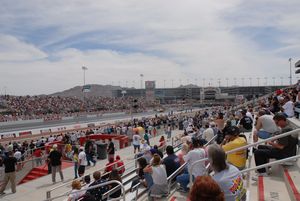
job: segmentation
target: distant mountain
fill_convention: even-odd
[[[199,88],[199,86],[193,84],[190,84],[186,85],[181,85],[177,88]]]
[[[112,91],[115,90],[122,89],[120,86],[104,85],[91,84],[90,92],[87,92],[85,93],[86,97],[112,97]],[[52,94],[48,94],[51,96],[71,97],[83,97],[82,86],[77,86],[61,92],[57,92]]]

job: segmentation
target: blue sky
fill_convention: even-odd
[[[218,85],[216,80],[221,79],[221,84],[226,86],[226,78],[229,78],[229,83],[234,84],[233,78],[237,78],[237,84],[242,84],[242,78],[246,79],[244,85],[249,85],[249,78],[268,77],[269,84],[273,84],[272,77],[280,84],[280,77],[284,77],[283,82],[288,84],[289,68],[288,58],[293,58],[293,63],[300,59],[300,29],[299,24],[300,14],[296,10],[300,5],[300,1],[296,0],[283,1],[279,0],[229,0],[225,1],[213,0],[192,0],[188,1],[174,0],[128,0],[124,1],[116,0],[77,0],[46,0],[42,1],[34,0],[2,0],[0,10],[0,92],[3,93],[4,87],[9,94],[21,95],[46,94],[67,89],[74,86],[82,85],[83,77],[81,66],[87,66],[86,79],[89,84],[115,84],[120,82],[123,87],[127,81],[130,88],[135,82],[135,87],[139,87],[140,80],[139,75],[144,74],[144,80],[157,80],[157,87],[171,87],[171,79],[175,86],[189,82],[202,85],[204,79],[206,87],[212,79],[211,85]]]

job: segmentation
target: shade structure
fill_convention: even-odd
[[[297,68],[300,67],[300,60],[298,60],[295,64],[296,69]]]

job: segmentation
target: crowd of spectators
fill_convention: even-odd
[[[120,98],[104,97],[87,97],[83,100],[82,98],[74,97],[46,96],[16,96],[6,95],[4,96],[0,96],[0,106],[1,110],[0,117],[0,122],[11,121],[25,120],[38,119],[43,119],[47,120],[49,119],[58,120],[66,116],[76,116],[86,114],[100,114],[104,112],[127,112],[135,105],[137,111],[143,111],[150,107],[153,108],[159,105],[154,101],[147,101],[142,98],[124,97]]]

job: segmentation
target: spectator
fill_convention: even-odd
[[[195,180],[193,185],[190,191],[189,196],[189,200],[192,201],[225,201],[224,192],[223,193],[220,187],[211,177],[212,176],[198,176]]]
[[[124,163],[121,159],[119,155],[117,155],[116,158],[115,162],[116,162],[117,167],[119,175],[122,175],[125,171],[125,167]]]
[[[106,173],[110,173],[113,169],[116,169],[117,164],[114,160],[113,158],[110,158],[108,163],[106,164],[104,172],[106,174],[102,177],[105,179],[107,179],[109,176],[110,175]]]
[[[177,155],[179,159],[180,165],[180,166],[184,164],[185,162],[184,163],[184,159],[183,157],[189,152],[189,148],[188,144],[184,143],[183,142],[181,149],[181,150]]]
[[[240,113],[242,114],[242,118],[240,120],[238,124],[238,126],[241,132],[251,132],[252,128],[253,121],[252,120],[249,116],[246,115],[246,111],[244,110]]]
[[[79,151],[78,160],[78,165],[79,165],[78,169],[78,173],[79,177],[83,176],[85,172],[85,168],[87,165],[87,161],[86,154],[84,150],[84,147],[80,147]]]
[[[146,174],[148,174],[145,178],[144,168],[146,168],[148,164],[146,159],[142,157],[137,160],[138,166],[138,168],[137,173],[138,177],[132,181],[131,188],[131,189],[137,184],[140,182],[141,183],[146,187],[148,187],[152,186],[153,182],[151,175],[150,176],[147,172]]]
[[[159,143],[159,147],[162,147],[166,145],[166,142],[164,136],[161,136],[160,140],[159,141],[160,145]]]
[[[223,142],[221,144],[222,147],[225,152],[247,145],[247,142],[245,138],[239,136],[239,128],[235,126],[233,126],[227,130],[227,133],[225,133],[225,138]],[[247,150],[241,150],[227,155],[227,162],[228,162],[236,167],[240,170],[244,169],[246,164]]]
[[[77,198],[79,198],[85,194],[85,191],[80,191],[81,189],[81,184],[79,180],[74,180],[72,183],[72,190],[70,194],[69,193],[68,201],[75,201],[79,199]]]
[[[282,138],[277,139],[277,142],[270,141],[268,145],[259,145],[257,150],[254,151],[254,154],[255,162],[257,166],[268,163],[269,159],[273,158],[278,159],[283,159],[288,157],[293,156],[296,154],[297,145],[298,143],[298,139],[290,135]],[[292,130],[289,126],[286,119],[285,115],[281,113],[277,113],[273,118],[275,123],[281,128],[283,133],[288,132]],[[258,176],[267,176],[267,173],[266,168],[262,168],[257,170],[258,172]],[[253,177],[252,179],[257,181],[257,177]]]
[[[218,184],[221,188],[224,193],[226,201],[234,201],[238,200],[242,201],[246,200],[246,190],[244,189],[242,175],[238,169],[234,166],[226,163],[226,155],[223,149],[217,145],[213,144],[208,146],[208,156],[210,164],[212,168],[212,169],[215,173],[213,176],[213,178]]]
[[[93,195],[92,196],[96,199],[94,200],[101,201],[103,200],[102,195],[108,190],[107,186],[103,186],[101,187],[92,189],[88,190],[87,189],[87,194]],[[101,175],[100,171],[95,171],[93,174],[94,182],[88,186],[91,187],[104,183],[106,180],[101,179]]]
[[[294,103],[290,100],[289,96],[285,96],[283,101],[283,105],[281,109],[288,118],[290,118],[294,116]]]
[[[253,137],[253,141],[256,142],[258,141],[258,137],[264,139],[266,139],[270,137],[275,133],[278,132],[278,129],[274,121],[272,116],[267,114],[266,113],[264,110],[260,110],[262,111],[259,111],[258,118],[256,124],[256,130],[254,133]]]
[[[156,144],[155,146],[154,144],[153,149],[150,150],[152,154],[152,155],[157,154],[162,158],[163,158],[163,153],[162,152]]]
[[[117,183],[113,183],[109,185],[109,190],[112,189],[116,188],[115,187],[119,186],[119,190],[118,190],[115,192],[111,194],[110,194],[109,198],[119,198],[121,196],[122,192],[120,185],[117,184]],[[117,170],[115,169],[113,170],[112,170],[109,176],[109,181],[116,180],[122,183],[122,180]]]
[[[52,180],[53,184],[56,183],[56,172],[58,171],[60,175],[61,180],[63,183],[64,179],[61,167],[61,162],[62,154],[58,151],[57,150],[57,144],[54,144],[52,148],[53,148],[53,151],[51,151],[48,157],[50,161],[51,167],[52,176]]]
[[[77,152],[79,152],[77,147],[75,147],[73,151],[73,157],[72,157],[74,165],[74,173],[75,177],[74,177],[75,179],[78,178],[78,168],[79,166],[78,161],[79,163],[78,155],[79,153]]]
[[[0,195],[6,194],[5,193],[4,191],[9,181],[11,185],[11,187],[12,193],[16,193],[16,168],[15,168],[17,164],[17,159],[13,156],[13,152],[11,151],[8,152],[8,157],[4,158],[3,163],[5,167],[4,183],[2,185],[0,189]]]
[[[207,141],[206,142],[210,141],[214,136],[214,130],[208,126],[210,125],[208,124],[206,124],[205,127],[205,129],[202,136],[203,139]]]
[[[35,158],[36,164],[36,166],[38,166],[42,165],[42,159],[43,153],[41,149],[40,148],[36,148],[33,154]]]
[[[133,142],[132,143],[134,147],[134,154],[136,154],[136,151],[137,149],[139,154],[140,150],[140,142],[141,138],[138,132],[136,132],[133,136]]]
[[[167,176],[165,166],[160,164],[161,163],[161,159],[159,155],[157,154],[156,153],[153,157],[152,165],[147,166],[144,170],[145,173],[150,173],[152,177],[153,181],[153,185],[150,187],[149,194],[149,200],[154,200],[153,197],[157,197],[166,196],[168,193]]]
[[[145,133],[143,137],[147,144],[150,146],[150,143],[148,130],[145,130]]]
[[[115,157],[114,158],[115,152],[115,146],[113,142],[112,141],[112,137],[111,139],[110,137],[107,151],[108,155],[108,161],[110,158],[114,159]]]
[[[166,168],[167,175],[168,177],[177,170],[180,166],[180,162],[178,157],[174,154],[174,150],[172,146],[167,146],[166,148],[166,152],[168,156],[165,158],[163,160],[162,164],[164,164]]]
[[[190,169],[192,164],[197,161],[203,159],[204,159],[206,154],[204,149],[203,148],[204,142],[199,140],[200,139],[194,139],[193,142],[193,150],[189,151],[187,155],[183,156],[184,160],[187,164],[187,168]],[[190,178],[190,176],[188,172],[186,170],[184,173],[178,176],[177,177],[176,179],[180,186],[179,190],[184,192],[188,192],[188,185]],[[195,178],[204,174],[206,169],[205,168],[205,161],[204,161],[193,167],[192,174],[193,178]]]

